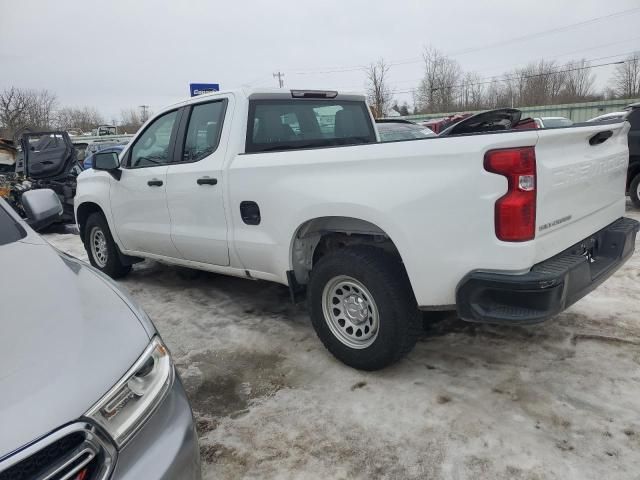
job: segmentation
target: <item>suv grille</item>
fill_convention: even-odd
[[[107,478],[115,459],[115,450],[110,443],[102,439],[94,427],[88,424],[81,423],[65,427],[24,448],[0,460],[0,480],[102,480]]]

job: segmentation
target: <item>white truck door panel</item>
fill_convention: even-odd
[[[110,193],[111,209],[117,234],[126,250],[137,251],[172,257],[180,257],[171,240],[169,216],[166,198],[166,175],[168,166],[162,166],[137,169],[123,169],[121,179],[117,181],[113,179]]]
[[[219,98],[214,101],[197,104],[185,111],[185,117],[179,134],[175,162],[169,166],[167,174],[167,200],[171,223],[171,238],[182,259],[215,265],[225,266],[229,265],[229,257],[226,220],[224,207],[222,173],[230,122],[223,122],[226,111],[232,111],[228,107],[229,98]]]
[[[179,253],[173,244],[170,233],[170,219],[166,195],[167,168],[172,157],[173,143],[178,121],[178,110],[173,110],[155,119],[134,142],[124,155],[124,164],[120,180],[112,179],[110,194],[111,210],[117,234],[125,249],[170,257],[179,257]]]

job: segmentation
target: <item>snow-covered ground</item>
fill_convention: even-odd
[[[540,326],[516,328],[471,325],[455,320],[440,323],[430,331],[405,360],[381,372],[365,373],[350,369],[332,358],[318,341],[303,306],[291,306],[286,287],[173,268],[149,261],[135,266],[131,275],[119,283],[146,309],[172,351],[198,419],[204,478],[246,478],[531,479],[639,479],[640,472],[640,242],[634,257],[606,283],[564,313]],[[45,237],[59,248],[86,260],[86,255],[77,235],[48,233]],[[640,220],[640,212],[629,209],[628,215]]]

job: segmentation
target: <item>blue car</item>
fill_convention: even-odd
[[[109,153],[113,152],[120,153],[125,147],[125,145],[113,145],[97,151],[104,153]],[[83,168],[86,170],[92,168],[92,160],[96,152],[86,157],[83,163]]]

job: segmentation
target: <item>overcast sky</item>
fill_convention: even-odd
[[[617,55],[640,49],[640,5],[637,0],[556,0],[516,1],[495,0],[476,2],[460,0],[329,0],[309,2],[302,0],[234,1],[83,0],[0,0],[0,87],[46,88],[58,95],[59,105],[96,106],[107,119],[119,118],[120,110],[145,104],[155,110],[188,96],[189,82],[217,82],[224,89],[246,85],[275,87],[274,71],[283,71],[286,88],[330,88],[365,90],[365,75],[359,67],[382,57],[389,62],[406,62],[390,70],[391,87],[400,92],[416,86],[422,74],[421,51],[427,44],[454,56],[465,70],[475,70],[485,78],[541,58],[563,61],[574,58],[599,59],[593,63],[605,63],[623,58]],[[524,40],[510,40],[631,9],[635,11]],[[601,87],[610,78],[612,66],[594,69]],[[410,93],[399,93],[398,100],[410,100]]]

